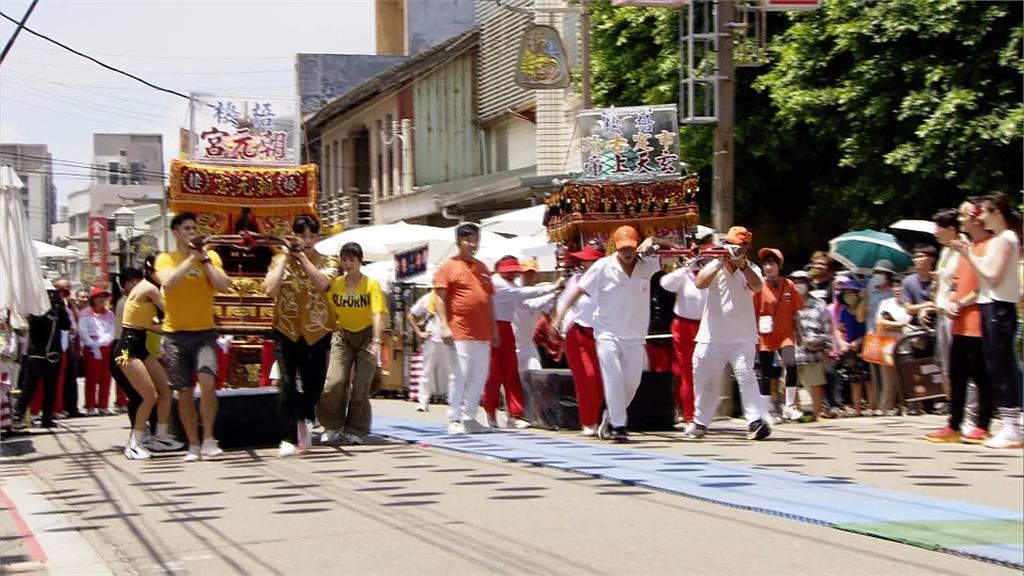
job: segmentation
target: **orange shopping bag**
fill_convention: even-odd
[[[874,333],[868,333],[864,335],[862,350],[862,358],[867,362],[890,367],[894,366],[893,352],[897,341],[897,337],[893,336],[882,335]]]

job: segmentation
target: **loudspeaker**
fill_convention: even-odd
[[[635,431],[657,431],[672,430],[675,419],[675,409],[673,393],[673,374],[669,372],[644,372],[637,392],[627,409],[628,429]]]
[[[561,369],[546,369],[544,370],[530,370],[524,386],[524,391],[526,404],[524,417],[535,427],[558,430],[580,430],[578,406],[576,401],[574,381],[569,370]]]
[[[243,388],[217,391],[218,407],[214,435],[223,448],[237,448],[276,445],[281,439],[282,427],[277,387],[261,387],[259,388]],[[175,396],[172,404],[171,431],[179,440],[187,442],[178,414],[178,397]],[[199,413],[200,399],[197,392],[195,399],[197,416]],[[202,435],[202,423],[200,423],[200,435]]]

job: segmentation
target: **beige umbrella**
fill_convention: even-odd
[[[10,313],[12,325],[16,328],[26,327],[25,316],[45,314],[51,305],[45,289],[41,266],[26,223],[20,196],[23,183],[11,166],[0,166],[0,247],[0,301],[0,313]]]

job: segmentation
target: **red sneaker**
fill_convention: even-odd
[[[961,440],[963,443],[972,444],[983,444],[990,436],[988,430],[975,427],[968,433],[962,435]]]
[[[931,442],[944,443],[953,443],[960,442],[961,438],[961,434],[957,431],[947,426],[939,430],[925,435],[925,439]]]

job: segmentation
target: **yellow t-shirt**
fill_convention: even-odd
[[[203,263],[196,261],[180,282],[171,289],[164,288],[165,309],[164,332],[211,330],[215,328],[214,315],[214,296],[216,292],[207,278]],[[156,259],[155,270],[159,273],[176,269],[188,256],[177,251],[161,253]],[[207,255],[218,269],[224,270],[221,260],[217,252],[207,251]]]
[[[387,313],[381,288],[378,282],[364,275],[360,280],[357,286],[351,289],[346,286],[346,281],[344,277],[335,278],[329,291],[330,301],[336,314],[338,328],[346,331],[357,332],[372,326],[374,313]]]

